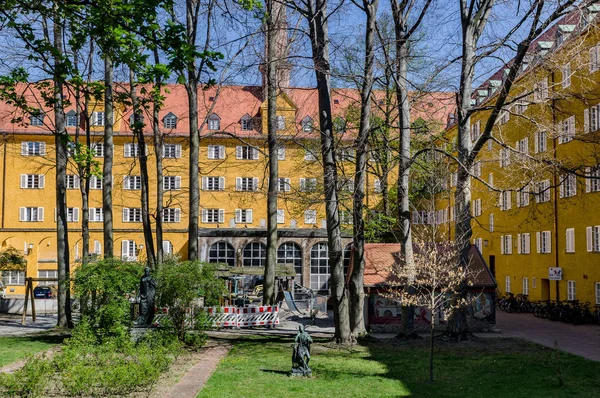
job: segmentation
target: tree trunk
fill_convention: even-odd
[[[163,186],[163,163],[161,154],[163,142],[159,124],[159,107],[154,101],[153,106],[153,124],[154,144],[156,163],[156,185],[157,199],[156,210],[158,215],[163,214],[164,187]],[[163,226],[162,217],[156,217],[155,225],[156,233],[156,240],[157,244],[156,251],[157,254],[156,259],[158,266],[164,261],[163,236]],[[160,81],[157,81],[156,85],[160,91],[161,84]]]
[[[435,319],[434,308],[431,309],[430,330],[430,339],[429,362],[429,378],[430,382],[434,382],[434,365],[433,361],[434,353],[434,333]]]
[[[113,179],[112,172],[114,152],[113,133],[114,116],[113,113],[113,63],[109,56],[105,54],[105,75],[104,79],[105,89],[105,96],[104,100],[105,104],[104,151],[103,178],[103,188],[102,192],[103,204],[103,227],[104,249],[104,258],[110,258],[114,257],[113,224],[113,214],[112,197]]]
[[[364,259],[364,246],[365,242],[364,227],[364,206],[367,152],[367,145],[371,128],[371,96],[373,85],[374,41],[376,19],[378,0],[367,1],[363,0],[363,7],[367,17],[365,40],[365,57],[363,83],[361,89],[361,111],[358,135],[355,142],[356,150],[356,155],[353,206],[353,228],[354,232],[353,245],[353,263],[352,272],[349,279],[349,289],[350,305],[349,316],[352,335],[356,337],[366,332],[364,320],[364,284],[363,277],[365,264]]]
[[[276,116],[277,88],[277,69],[278,64],[275,53],[277,42],[277,22],[281,15],[275,15],[274,0],[268,0],[267,5],[268,17],[266,29],[267,33],[267,57],[265,64],[267,71],[267,106],[268,126],[269,178],[267,200],[267,237],[266,260],[263,282],[263,305],[272,305],[275,301],[275,267],[277,259],[277,209],[279,177],[278,166],[277,121]]]
[[[152,268],[156,266],[156,261],[150,216],[149,201],[149,181],[147,147],[144,134],[142,122],[140,120],[141,111],[136,91],[133,72],[130,68],[130,94],[134,115],[134,120],[133,133],[138,137],[139,153],[141,188],[141,199],[142,221],[143,231],[146,248],[147,262],[148,266]],[[156,218],[162,218],[162,213],[158,213]],[[161,152],[154,154],[160,158]]]
[[[337,343],[347,344],[352,342],[349,318],[348,298],[344,278],[342,241],[339,216],[337,179],[337,172],[335,154],[335,139],[333,135],[331,105],[331,96],[327,17],[326,12],[327,0],[315,0],[315,5],[311,3],[311,7],[307,17],[312,50],[312,56],[316,75],[319,111],[319,122],[324,179],[325,204],[328,240],[329,262],[331,277],[331,288],[334,310],[335,336]]]
[[[70,257],[67,220],[67,204],[66,179],[67,157],[67,145],[69,138],[66,130],[63,103],[63,95],[64,71],[62,65],[63,49],[62,45],[63,35],[62,22],[56,12],[53,31],[55,52],[54,57],[54,105],[56,162],[56,197],[57,219],[57,246],[58,284],[58,327],[72,327],[70,299]]]

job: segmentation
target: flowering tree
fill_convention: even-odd
[[[472,286],[476,273],[467,266],[459,266],[460,248],[455,242],[435,242],[416,237],[413,241],[414,257],[414,266],[405,261],[402,255],[391,270],[390,292],[386,296],[405,305],[427,308],[431,314],[429,322],[430,330],[429,375],[430,381],[434,381],[433,372],[434,330],[436,315],[443,311],[447,317],[452,316],[453,312],[460,308],[464,308],[474,297],[456,299],[461,291],[467,286]]]

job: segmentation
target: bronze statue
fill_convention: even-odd
[[[312,372],[308,365],[310,360],[310,348],[312,341],[312,339],[304,329],[304,325],[299,325],[299,331],[295,338],[295,342],[293,346],[292,366],[292,376],[305,376],[312,377]]]
[[[157,286],[155,281],[150,274],[150,270],[147,266],[143,275],[140,281],[140,290],[139,294],[140,302],[140,315],[135,323],[140,326],[151,326],[154,316],[154,300]]]

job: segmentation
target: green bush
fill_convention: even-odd
[[[23,368],[16,372],[11,374],[7,373],[0,373],[0,393],[4,396],[35,397],[42,396],[47,386],[53,371],[53,367],[50,361],[42,357],[34,357],[32,354],[27,360]]]

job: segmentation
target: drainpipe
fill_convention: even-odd
[[[3,155],[2,188],[2,211],[1,226],[3,230],[5,227],[5,208],[6,176],[6,172],[7,150],[7,138],[5,133],[3,133]]]
[[[555,167],[553,170],[553,181],[552,185],[554,186],[553,209],[553,224],[555,240],[554,238],[555,267],[559,267],[559,236],[558,229],[559,225],[558,220],[558,182],[558,177]],[[554,89],[555,81],[555,73],[553,70],[551,73],[552,94],[551,102],[552,122],[552,126],[556,127],[556,117]],[[556,165],[557,157],[557,142],[558,138],[557,136],[552,140],[553,144],[553,156],[554,162]],[[560,281],[556,280],[556,301],[560,301],[560,290],[559,285]]]

